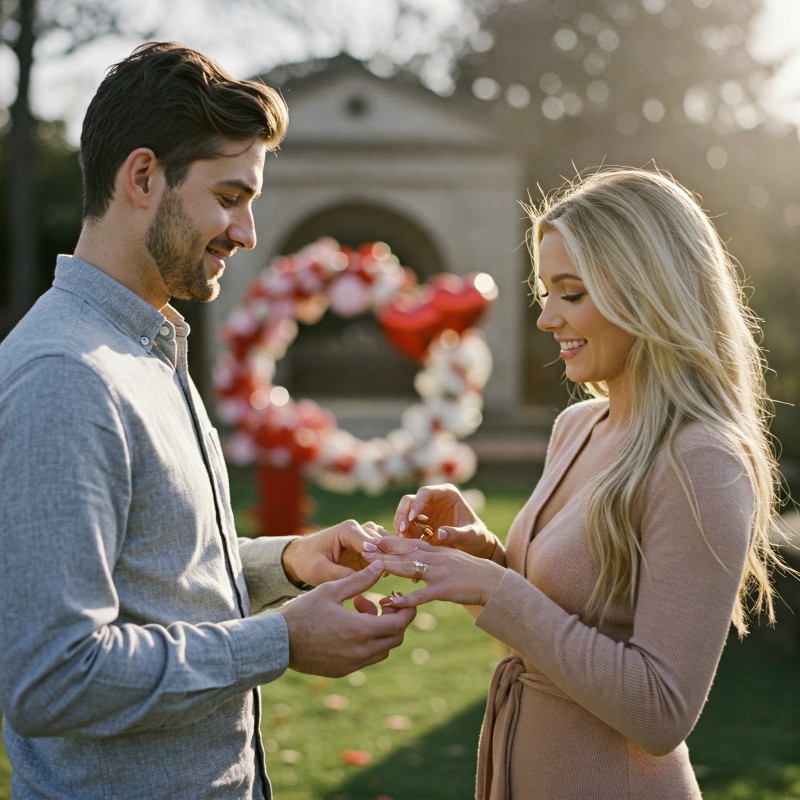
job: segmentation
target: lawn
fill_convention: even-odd
[[[502,647],[474,627],[472,618],[458,607],[436,602],[421,609],[403,644],[387,661],[339,680],[325,679],[288,672],[277,682],[263,688],[264,710],[263,732],[270,772],[278,800],[410,800],[423,797],[439,800],[463,800],[472,796],[476,744],[486,689],[494,665],[504,654]],[[787,800],[800,797],[800,661],[780,654],[767,635],[740,643],[733,637],[726,650],[707,707],[688,744],[707,800]],[[315,491],[313,521],[321,526],[348,517],[389,522],[396,497],[339,496]],[[527,494],[524,487],[494,482],[481,485],[488,497],[485,519],[496,532],[504,532]],[[254,502],[252,487],[244,474],[234,479],[234,503],[241,532],[253,533],[250,509]],[[0,752],[0,800],[9,800],[9,769],[4,753]],[[388,577],[375,588],[382,594],[404,582]]]

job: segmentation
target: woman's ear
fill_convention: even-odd
[[[159,202],[164,184],[164,171],[153,151],[148,148],[138,148],[130,153],[120,169],[121,188],[133,206],[142,209],[146,209]]]

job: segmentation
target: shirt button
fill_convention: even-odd
[[[140,341],[143,346],[147,346],[151,343],[148,337],[144,336],[140,338]]]
[[[161,336],[166,337],[170,336],[170,330],[168,326],[165,325],[160,328],[159,332]]]

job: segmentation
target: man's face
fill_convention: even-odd
[[[262,141],[258,140],[250,145],[230,141],[223,147],[221,156],[214,159],[197,161],[192,164],[183,183],[165,190],[147,233],[146,242],[147,249],[158,270],[167,297],[207,303],[219,294],[218,280],[225,268],[225,260],[239,248],[252,249],[257,243],[251,203],[261,192],[266,147]]]

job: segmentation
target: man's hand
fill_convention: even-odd
[[[379,615],[376,607],[360,595],[375,584],[382,575],[381,565],[375,562],[364,570],[325,584],[290,602],[279,611],[284,617],[289,631],[290,658],[289,665],[295,671],[329,677],[341,677],[364,667],[386,659],[390,651],[402,643],[405,631],[417,612],[414,608],[390,609]],[[344,601],[353,598],[358,612],[343,608]]]
[[[315,586],[345,577],[365,567],[368,563],[362,556],[364,542],[376,542],[380,540],[380,534],[362,526],[354,520],[347,520],[336,525],[318,532],[301,537],[291,542],[283,552],[283,564],[287,577],[296,585],[308,584]]]

